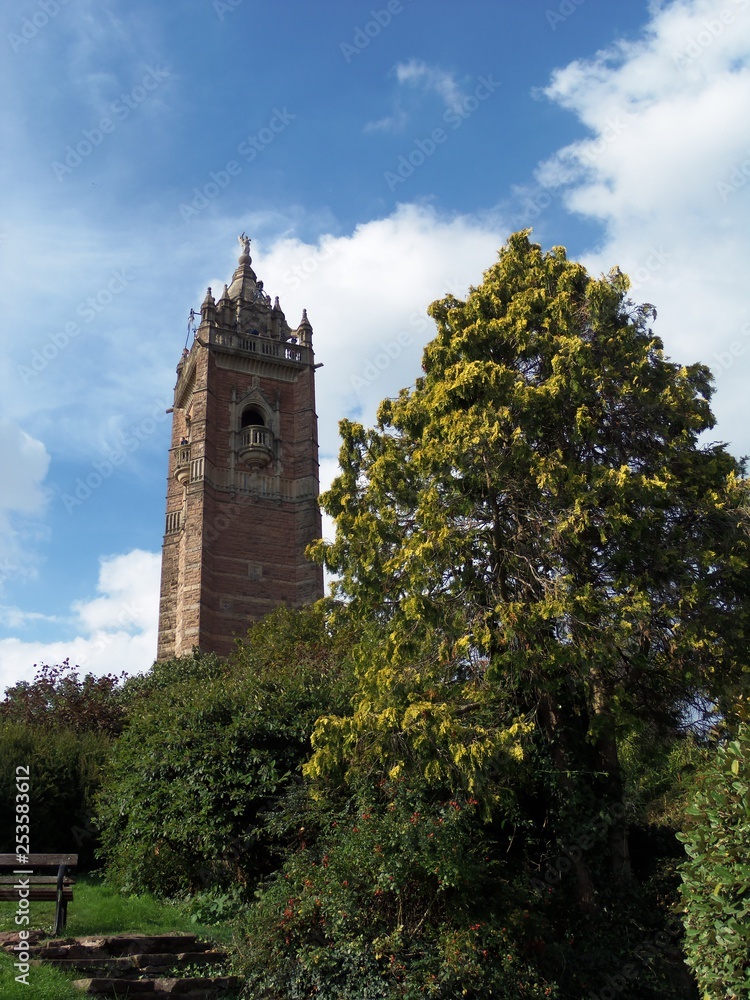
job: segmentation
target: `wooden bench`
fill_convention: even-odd
[[[26,861],[19,864],[19,854],[0,854],[0,900],[13,900],[19,905],[18,914],[27,912],[29,901],[56,901],[54,935],[58,936],[64,930],[67,918],[67,905],[73,898],[73,886],[75,882],[68,874],[68,870],[77,867],[78,856],[73,854],[31,854],[26,857]],[[55,873],[44,874],[44,869],[54,869]]]

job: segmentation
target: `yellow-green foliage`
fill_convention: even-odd
[[[345,717],[326,715],[317,720],[312,737],[313,755],[302,771],[312,780],[324,784],[341,778],[354,784],[363,773],[395,780],[405,775],[426,789],[463,790],[481,798],[487,815],[496,796],[499,774],[515,775],[523,759],[523,739],[531,729],[530,723],[517,719],[504,722],[484,677],[486,665],[483,661],[473,665],[467,658],[442,660],[440,648],[424,651],[418,661],[403,662],[387,641],[381,646],[365,646],[359,650],[360,695],[352,715]]]
[[[439,665],[471,655],[489,661],[486,677],[515,685],[522,716],[546,704],[547,718],[564,689],[571,725],[588,716],[591,742],[615,741],[617,728],[649,716],[649,704],[671,713],[697,689],[721,699],[746,678],[748,539],[748,486],[739,463],[719,444],[703,444],[699,435],[713,427],[711,373],[701,364],[683,366],[669,360],[650,325],[656,310],[627,299],[628,279],[617,270],[595,280],[559,246],[545,253],[523,233],[516,233],[463,303],[450,295],[430,307],[438,332],[424,350],[422,378],[381,405],[375,430],[343,421],[340,475],[321,501],[338,526],[335,542],[315,545],[313,553],[341,576],[337,585],[359,618],[383,624],[387,638],[383,654],[360,671],[365,696],[354,719],[370,713],[374,732],[393,722],[380,712],[399,706],[401,730],[408,703],[399,703],[400,685],[387,672],[413,668],[409,661],[427,645]],[[414,699],[429,701],[433,729],[445,721],[432,698],[423,699],[416,687]],[[507,711],[494,736],[516,720]],[[315,748],[323,752],[323,729],[318,729]]]
[[[643,915],[658,922],[658,908],[646,907],[624,934],[628,906],[638,907],[628,856],[628,824],[643,804],[629,801],[639,781],[656,790],[692,699],[710,700],[722,709],[747,682],[750,617],[748,485],[742,463],[704,436],[713,426],[711,372],[703,365],[672,362],[651,327],[656,310],[628,299],[629,280],[617,270],[594,279],[559,246],[546,253],[524,233],[514,234],[464,302],[450,295],[430,306],[437,333],[424,350],[422,377],[380,406],[376,428],[343,420],[339,475],[321,502],[336,524],[335,541],[315,543],[311,553],[339,576],[336,585],[359,632],[354,650],[358,682],[351,715],[326,714],[314,726],[312,758],[304,768],[321,808],[355,800],[358,808],[388,809],[382,798],[393,787],[395,813],[434,817],[443,800],[474,800],[476,846],[491,828],[499,856],[507,859],[506,885],[540,870],[565,870],[565,888],[548,902],[557,935],[558,984],[566,997],[584,996],[608,961],[627,965],[626,941],[644,930]],[[622,995],[644,998],[671,994],[670,976],[655,960]],[[580,832],[604,816],[607,836],[597,851],[576,845]],[[660,743],[658,773],[648,774],[649,741]],[[410,855],[417,870],[425,862],[421,847]],[[507,892],[496,882],[500,913]]]

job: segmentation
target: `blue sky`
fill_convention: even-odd
[[[633,276],[633,297],[658,306],[657,330],[674,360],[707,362],[716,372],[717,437],[739,454],[750,452],[746,395],[750,334],[747,274],[750,255],[750,0],[628,0],[476,0],[460,6],[447,0],[305,2],[295,0],[181,0],[159,6],[139,0],[21,0],[0,13],[0,77],[5,98],[1,123],[0,252],[4,314],[0,367],[0,687],[34,674],[34,663],[70,660],[95,673],[144,670],[153,661],[171,396],[190,309],[232,275],[242,230],[252,236],[254,267],[295,326],[306,306],[315,331],[323,486],[336,474],[337,421],[345,415],[371,422],[380,399],[413,382],[431,329],[425,307],[448,291],[461,296],[480,279],[510,232],[530,225],[544,247],[561,244],[597,274],[618,265]]]

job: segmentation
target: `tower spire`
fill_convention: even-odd
[[[228,290],[229,297],[236,301],[251,302],[255,300],[259,283],[256,275],[252,267],[252,259],[250,255],[250,240],[244,233],[238,238],[241,248],[239,259]]]

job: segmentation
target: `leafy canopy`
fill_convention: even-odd
[[[743,468],[720,443],[705,443],[703,435],[713,427],[711,374],[703,364],[683,366],[668,359],[650,325],[656,310],[628,299],[628,278],[616,269],[597,280],[558,247],[546,253],[523,232],[513,235],[465,302],[449,296],[430,307],[438,331],[423,353],[423,374],[413,386],[381,404],[375,429],[342,421],[341,473],[321,502],[338,527],[334,543],[317,542],[312,552],[334,572],[354,618],[381,626],[388,635],[379,655],[362,655],[355,717],[343,723],[321,719],[313,738],[316,751],[309,773],[332,767],[342,746],[365,747],[396,709],[401,730],[413,729],[419,699],[446,733],[459,729],[466,711],[466,682],[474,663],[472,702],[493,706],[495,735],[508,734],[521,717],[536,723],[555,775],[561,813],[621,802],[624,790],[620,762],[621,742],[639,730],[675,732],[696,696],[726,704],[747,679],[748,571],[748,503]],[[613,875],[628,877],[626,828],[620,823],[609,838]],[[406,691],[404,668],[428,659],[431,669],[413,668],[421,682]],[[579,897],[592,899],[593,888],[579,865]],[[467,780],[477,784],[477,760],[465,754]]]
[[[681,366],[665,358],[662,344],[647,325],[656,313],[650,305],[635,307],[627,298],[628,279],[618,271],[594,280],[559,247],[545,254],[522,233],[511,237],[499,260],[464,303],[450,296],[430,307],[439,331],[424,353],[424,376],[394,399],[382,402],[374,431],[345,420],[342,425],[341,473],[322,502],[337,524],[336,541],[316,545],[317,556],[341,576],[340,590],[368,611],[413,622],[437,622],[512,665],[562,666],[589,646],[606,669],[681,662],[686,675],[700,665],[710,672],[733,655],[723,635],[741,607],[733,585],[745,564],[746,548],[737,551],[736,518],[745,496],[740,467],[721,444],[700,445],[700,435],[712,427],[710,373],[704,365]]]
[[[123,729],[124,711],[121,694],[125,674],[120,677],[110,674],[98,677],[88,673],[80,679],[77,667],[72,667],[67,659],[59,665],[40,664],[32,682],[22,681],[6,689],[4,698],[0,705],[0,719],[47,730],[52,729],[68,729],[78,732],[97,731],[116,736]]]

